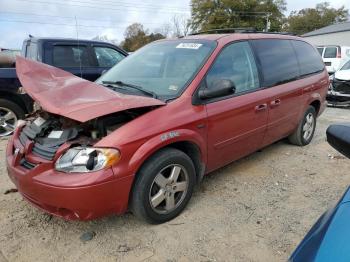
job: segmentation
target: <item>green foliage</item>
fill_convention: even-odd
[[[326,2],[317,4],[315,8],[306,8],[299,11],[293,11],[289,16],[286,24],[284,28],[290,32],[297,33],[295,34],[301,35],[308,32],[327,26],[334,23],[339,22],[347,21],[349,15],[348,10],[344,8],[344,6],[338,9],[332,8],[328,2]]]
[[[154,33],[148,34],[148,30],[145,30],[142,24],[136,23],[134,23],[127,27],[124,34],[125,39],[124,40],[121,44],[122,48],[126,50],[127,51],[132,52],[149,43],[153,41],[165,38],[166,37],[159,33]]]
[[[264,30],[266,26],[266,16],[269,12],[271,25],[270,31],[280,31],[282,26],[284,17],[283,13],[286,9],[286,4],[285,0],[239,0],[241,1],[233,0],[191,0],[192,12],[192,20],[191,24],[193,31],[203,31],[212,29],[227,28],[252,27],[260,30]]]

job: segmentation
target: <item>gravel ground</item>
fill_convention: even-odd
[[[34,208],[24,201],[18,193],[4,193],[14,187],[7,176],[4,158],[6,140],[0,140],[0,261],[162,261],[285,261],[317,218],[340,198],[350,181],[350,162],[330,147],[325,141],[325,131],[328,125],[334,122],[350,121],[350,110],[328,108],[319,120],[315,138],[310,145],[302,148],[290,145],[285,141],[281,141],[213,173],[206,177],[195,193],[188,207],[179,217],[165,224],[153,226],[139,221],[131,214],[112,216],[103,219],[87,222],[72,222],[49,216]]]

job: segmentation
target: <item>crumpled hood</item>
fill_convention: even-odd
[[[55,67],[21,57],[17,55],[16,62],[16,69],[18,77],[26,93],[39,103],[42,108],[48,112],[64,116],[71,119],[81,122],[85,122],[92,119],[109,114],[129,109],[153,106],[164,105],[165,103],[156,99],[147,97],[121,94],[99,85],[95,83],[78,77],[70,73]]]

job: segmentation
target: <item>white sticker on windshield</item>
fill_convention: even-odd
[[[176,48],[194,49],[198,49],[203,45],[199,43],[181,43],[177,45]]]
[[[48,138],[58,139],[62,137],[61,136],[63,132],[64,131],[51,131],[49,135],[48,134]]]

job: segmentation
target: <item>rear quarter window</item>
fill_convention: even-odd
[[[298,64],[294,50],[289,40],[271,39],[265,39],[261,40],[252,40],[252,42],[262,69],[263,77],[264,80],[263,85],[267,87],[285,83],[296,79],[299,75],[299,71]]]
[[[301,76],[303,76],[323,71],[324,69],[324,64],[320,56],[316,50],[309,44],[302,41],[299,41],[293,40],[291,41],[294,47],[297,57],[299,64]]]

